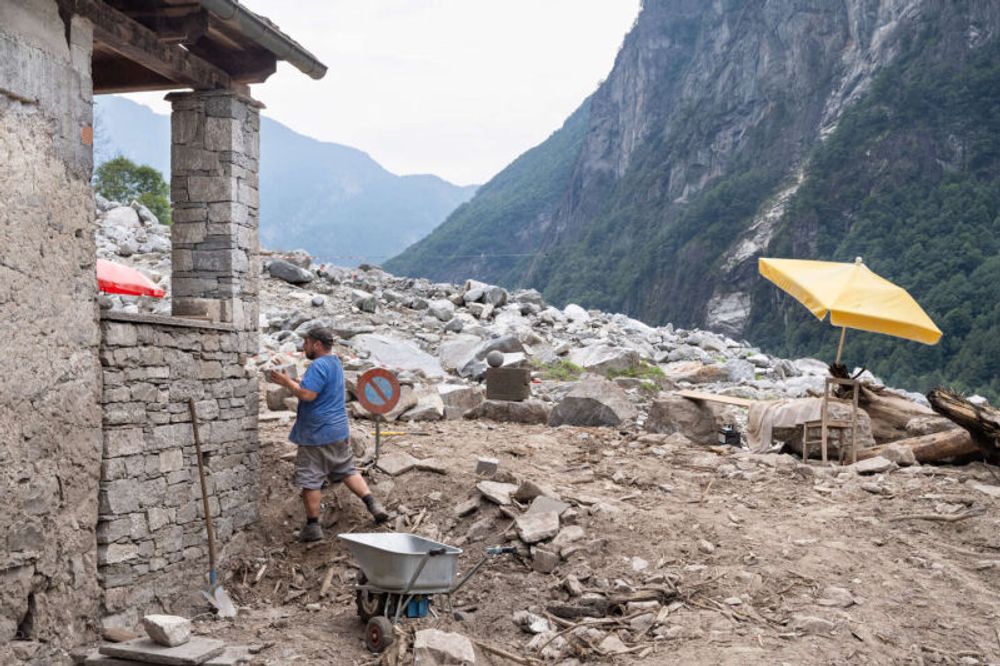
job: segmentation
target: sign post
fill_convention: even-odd
[[[389,413],[398,404],[401,394],[400,384],[394,374],[384,368],[374,368],[362,374],[357,381],[356,394],[359,402],[368,412],[372,413],[375,423],[375,432],[376,442],[374,458],[364,466],[374,468],[377,464],[380,455],[381,445],[381,434],[380,425],[384,414]]]

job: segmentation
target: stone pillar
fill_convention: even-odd
[[[258,219],[259,111],[261,104],[244,95],[229,91],[197,91],[170,94],[165,98],[172,103],[171,142],[172,254],[172,311],[174,316],[200,318],[232,324],[244,332],[258,329],[259,250]]]

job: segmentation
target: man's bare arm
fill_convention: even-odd
[[[304,388],[295,380],[285,373],[273,369],[269,374],[270,381],[288,388],[297,398],[306,402],[312,402],[317,398],[318,393]]]

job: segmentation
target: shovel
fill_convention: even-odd
[[[216,568],[215,536],[211,517],[203,465],[198,423],[194,400],[189,398],[188,402],[192,425],[195,444],[199,477],[201,488],[208,541],[209,557],[209,580],[210,586],[208,590],[201,590],[202,594],[215,608],[220,617],[228,618],[235,617],[237,613],[235,606],[218,579]]]

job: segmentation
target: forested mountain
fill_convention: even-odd
[[[575,116],[584,127],[570,132],[572,122],[503,171],[434,233],[387,264],[390,269],[443,279],[473,277],[540,289],[551,300],[622,311],[654,323],[705,326],[745,337],[775,353],[831,356],[838,333],[757,275],[756,259],[763,255],[850,261],[861,255],[872,269],[909,289],[945,332],[936,348],[865,333],[849,334],[844,359],[919,391],[939,382],[1000,396],[1000,262],[997,237],[1000,227],[1000,3],[983,0],[844,0],[778,0],[766,3],[646,0],[636,26],[626,38],[611,74]],[[440,256],[445,236],[477,239],[477,248],[455,245],[452,259]],[[557,167],[532,177],[523,161],[535,152]],[[534,191],[512,186],[519,178],[547,184]]]
[[[271,249],[305,249],[318,258],[333,260],[340,265],[355,265],[365,260],[378,262],[422,238],[445,219],[449,213],[472,196],[476,187],[459,187],[432,175],[398,176],[387,171],[363,151],[337,144],[322,142],[300,134],[265,116],[261,121],[260,208],[260,244]],[[170,135],[169,118],[122,97],[96,97],[95,121],[97,133],[95,153],[99,162],[121,154],[141,164],[153,165],[169,178]]]

